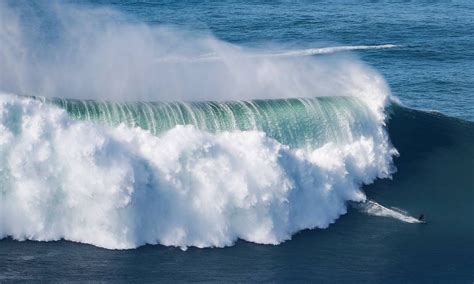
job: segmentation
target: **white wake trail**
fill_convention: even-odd
[[[393,218],[407,223],[421,223],[423,222],[414,217],[408,215],[408,213],[401,210],[391,209],[383,206],[375,201],[367,200],[367,201],[359,203],[354,206],[361,211],[370,215],[376,216]]]

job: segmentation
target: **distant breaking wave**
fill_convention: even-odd
[[[372,136],[377,119],[368,106],[361,100],[354,97],[330,97],[308,98],[278,99],[240,101],[218,102],[121,102],[35,97],[36,99],[65,109],[70,116],[75,119],[93,121],[112,126],[124,124],[130,127],[138,127],[149,131],[155,135],[171,129],[178,125],[193,125],[199,129],[213,133],[218,133],[226,131],[262,131],[268,136],[286,145],[293,147],[313,148],[322,146],[326,143],[333,142],[343,143],[352,141],[355,136]]]
[[[289,50],[278,52],[261,53],[244,55],[241,57],[248,58],[276,58],[297,57],[319,55],[326,54],[330,54],[339,52],[360,50],[379,49],[386,49],[395,48],[399,46],[392,44],[384,44],[382,45],[365,45],[343,46],[326,47],[316,48],[301,49]],[[213,53],[208,54],[197,57],[169,57],[158,60],[158,61],[169,62],[195,62],[216,61],[224,59]]]
[[[398,45],[388,44],[383,45],[367,45],[345,46],[327,47],[319,48],[315,48],[296,50],[292,50],[279,53],[269,54],[269,56],[279,57],[302,56],[307,56],[321,54],[328,54],[337,52],[348,51],[358,50],[379,49],[383,49],[394,48]]]

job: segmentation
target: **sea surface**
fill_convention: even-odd
[[[471,283],[474,279],[474,20],[474,1],[85,1],[5,1],[0,6],[0,280],[62,281],[266,282]],[[426,223],[417,220],[424,213]]]

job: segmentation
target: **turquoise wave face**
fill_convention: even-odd
[[[72,118],[97,122],[113,126],[124,124],[130,127],[139,127],[150,131],[154,134],[159,134],[178,125],[193,125],[200,129],[213,133],[240,130],[246,131],[251,130],[263,131],[270,137],[292,147],[300,147],[313,148],[329,142],[338,143],[345,143],[364,135],[370,135],[377,126],[370,110],[362,101],[353,97],[324,97],[305,99],[287,99],[217,102],[117,102],[35,97],[39,100],[64,108]]]

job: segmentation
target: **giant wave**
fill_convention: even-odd
[[[367,200],[361,186],[394,173],[392,158],[396,153],[385,130],[385,109],[390,93],[387,83],[377,72],[351,56],[335,54],[342,50],[393,48],[393,45],[336,46],[323,48],[272,52],[264,49],[253,49],[224,42],[208,34],[197,35],[167,27],[134,21],[114,10],[61,3],[25,3],[18,5],[0,2],[0,91],[0,109],[0,238],[9,237],[44,241],[64,239],[115,249],[133,248],[146,244],[159,244],[182,247],[221,247],[231,245],[239,239],[266,244],[280,244],[302,229],[325,228],[346,212],[348,202]],[[203,53],[217,59],[192,62],[171,59],[202,58]],[[316,58],[314,54],[335,53],[331,56]]]
[[[10,236],[16,239],[49,240],[65,239],[113,249],[133,248],[147,243],[183,247],[219,247],[231,245],[238,239],[265,244],[279,244],[300,230],[311,228],[325,228],[346,212],[347,201],[365,201],[365,196],[360,187],[379,178],[387,178],[393,172],[392,157],[396,152],[375,113],[359,99],[344,97],[221,103],[169,104],[130,103],[119,104],[85,101],[41,100],[4,94],[0,96],[0,166],[1,201],[0,237]],[[164,124],[158,128],[157,123],[162,120]]]

